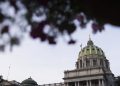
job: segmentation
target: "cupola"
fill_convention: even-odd
[[[34,81],[31,77],[27,79],[23,81],[22,81],[21,85],[24,86],[34,86],[38,85],[36,81]]]

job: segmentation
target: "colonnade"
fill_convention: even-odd
[[[96,59],[92,59],[88,58],[90,59],[84,59],[78,60],[76,65],[77,69],[79,69],[89,67],[101,66],[105,66],[103,67],[107,66],[105,64],[109,65],[108,66],[110,65],[103,60],[98,58]],[[94,62],[92,61],[95,60]]]
[[[65,86],[105,86],[105,84],[103,79],[98,79],[96,84],[95,82],[94,84],[94,80],[82,81],[73,82],[69,82],[65,83]]]

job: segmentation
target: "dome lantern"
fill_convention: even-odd
[[[90,38],[89,41],[87,43],[88,46],[93,45],[95,44],[93,42]]]
[[[91,39],[90,34],[89,36],[89,41],[87,43],[88,47],[89,45],[93,45],[94,44],[92,40]]]

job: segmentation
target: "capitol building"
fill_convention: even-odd
[[[65,70],[64,72],[64,76],[63,78],[64,82],[60,83],[46,84],[42,85],[38,85],[36,81],[34,81],[31,77],[27,79],[22,81],[21,83],[14,81],[9,81],[5,80],[1,81],[0,86],[116,86],[115,83],[115,79],[114,75],[111,71],[110,69],[110,65],[109,61],[105,55],[104,51],[99,47],[95,45],[91,39],[89,37],[89,39],[86,46],[82,48],[81,46],[81,49],[78,55],[78,59],[76,60],[75,67],[73,70]]]

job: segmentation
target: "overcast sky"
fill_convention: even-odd
[[[110,66],[112,71],[115,75],[115,76],[120,75],[120,32],[120,28],[115,27],[108,25],[106,25],[106,29],[102,33],[92,34],[91,28],[88,25],[88,28],[83,30],[79,29],[73,34],[73,36],[77,41],[78,42],[74,45],[69,45],[64,42],[63,38],[59,38],[58,43],[57,45],[52,46],[47,43],[48,42],[41,43],[39,39],[34,40],[34,41],[27,36],[23,40],[21,45],[17,47],[14,47],[12,52],[7,51],[3,53],[0,53],[0,74],[3,75],[4,79],[6,79],[8,78],[8,80],[16,80],[20,82],[30,77],[30,76],[35,80],[36,80],[38,84],[45,84],[52,83],[63,82],[62,78],[64,77],[64,70],[68,70],[76,68],[75,67],[75,63],[78,57],[78,54],[80,50],[80,45],[82,42],[83,47],[87,45],[86,44],[89,38],[89,34],[91,34],[91,39],[93,40],[94,44],[98,46],[103,49],[107,58],[110,62]],[[9,69],[9,68],[10,65],[10,71],[7,70]],[[8,75],[8,71],[9,72],[9,77]]]

